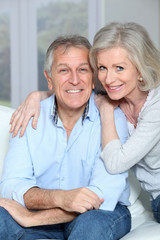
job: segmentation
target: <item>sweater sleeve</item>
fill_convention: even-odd
[[[112,141],[106,145],[101,154],[101,158],[102,158],[108,171],[113,174],[122,172],[127,170],[133,166],[141,160],[152,151],[156,145],[160,143],[160,101],[157,101],[156,103],[148,105],[141,114],[137,127],[133,133],[126,142],[121,144],[120,140],[117,139]]]

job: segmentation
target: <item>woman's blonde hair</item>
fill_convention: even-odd
[[[136,23],[131,22],[122,24],[114,22],[100,29],[96,34],[94,38],[93,45],[90,51],[90,62],[92,67],[97,71],[97,53],[104,50],[111,48],[118,47],[118,46],[123,48],[128,51],[128,56],[131,61],[135,66],[143,78],[142,82],[139,81],[139,87],[141,91],[147,91],[156,87],[160,85],[160,52],[154,45],[152,41],[144,27]]]

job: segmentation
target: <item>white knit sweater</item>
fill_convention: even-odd
[[[113,140],[105,146],[101,154],[101,158],[102,158],[108,171],[111,173],[119,173],[125,171],[134,166],[133,168],[137,178],[140,182],[143,189],[150,192],[152,197],[155,198],[160,194],[160,85],[159,87],[150,91],[147,99],[139,115],[137,127],[133,131],[133,127],[129,124],[129,131],[131,135],[124,145],[121,144],[120,140]]]

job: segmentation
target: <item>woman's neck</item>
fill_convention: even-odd
[[[131,123],[136,127],[137,125],[138,117],[141,110],[143,106],[146,101],[148,94],[148,92],[140,92],[140,94],[134,97],[136,98],[132,99],[128,98],[127,97],[122,99],[120,102],[120,107],[126,116],[127,120]]]

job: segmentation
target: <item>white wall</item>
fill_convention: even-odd
[[[146,28],[150,35],[156,46],[160,48],[160,1],[158,0],[105,0],[105,8],[102,10],[105,11],[105,16],[103,20],[103,24],[110,23],[108,22],[115,21],[125,22],[128,21],[133,21],[138,23],[142,25]]]

